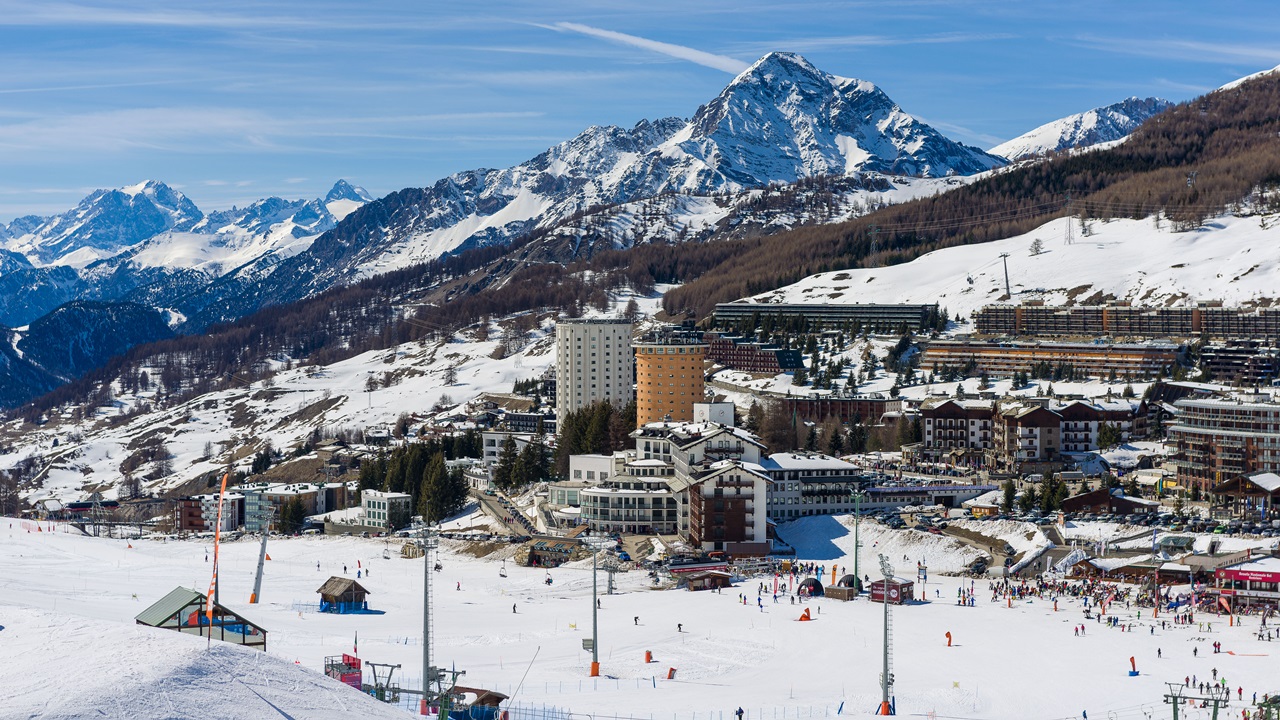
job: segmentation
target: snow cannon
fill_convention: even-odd
[[[811,614],[809,608],[805,608],[802,614],[799,618],[799,621],[811,621]]]
[[[1132,655],[1129,659],[1131,664],[1131,669],[1128,673],[1130,677],[1134,677],[1139,676],[1139,671],[1137,671],[1135,658]]]
[[[950,631],[944,633],[947,640],[947,647],[952,647],[952,635]]]

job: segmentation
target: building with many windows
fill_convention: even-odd
[[[1280,308],[1224,307],[1221,301],[1205,301],[1192,306],[1150,307],[1134,306],[1121,302],[1103,305],[1052,306],[1039,301],[1027,301],[1020,305],[988,305],[972,313],[977,332],[986,335],[1058,336],[1070,337],[1107,335],[1128,338],[1194,338],[1205,337],[1216,340],[1252,339],[1274,341],[1280,340]]]
[[[688,523],[684,535],[691,546],[707,552],[720,551],[735,556],[761,556],[769,554],[771,547],[767,537],[767,497],[771,481],[758,464],[732,460],[722,460],[696,470],[689,474],[680,473],[671,480],[671,488],[679,493],[683,501],[682,506],[688,512]]]
[[[407,493],[388,492],[366,489],[361,492],[361,512],[364,525],[391,531],[401,529],[409,524],[412,513],[411,503],[412,497]]]
[[[781,324],[792,323],[802,327],[823,327],[827,328],[854,327],[866,328],[874,332],[897,332],[904,329],[915,330],[928,326],[938,312],[937,304],[858,304],[774,303],[768,302],[736,301],[717,304],[714,311],[714,323],[721,328],[747,321],[758,322],[761,318],[770,317]]]
[[[608,402],[616,406],[627,405],[633,397],[634,377],[631,342],[632,324],[626,320],[601,318],[587,319],[560,319],[556,325],[556,375],[555,379],[557,414],[559,418],[598,402]]]
[[[661,460],[641,459],[625,463],[620,472],[578,491],[581,507],[581,518],[592,530],[611,533],[676,534],[679,526],[679,507],[669,483],[675,472],[674,466]]]
[[[802,353],[798,350],[782,348],[778,345],[759,342],[738,336],[728,335],[715,332],[709,332],[704,334],[704,340],[708,346],[707,357],[714,362],[731,369],[754,373],[776,374],[803,367]]]
[[[1105,344],[1086,342],[991,342],[972,340],[934,340],[926,345],[920,360],[920,369],[927,372],[939,373],[949,369],[972,375],[986,373],[993,377],[1009,377],[1018,372],[1035,374],[1038,369],[1073,373],[1080,376],[1105,377],[1111,375],[1139,378],[1169,375],[1182,353],[1181,347],[1175,344],[1155,342],[1140,344]]]
[[[934,461],[955,450],[980,452],[993,448],[993,425],[996,401],[980,399],[948,399],[938,401],[928,401],[922,404],[919,410],[922,428],[922,452],[927,459]]]
[[[1176,422],[1169,428],[1169,439],[1177,444],[1175,464],[1179,484],[1185,487],[1198,487],[1202,492],[1235,477],[1257,471],[1280,472],[1280,405],[1271,394],[1242,394],[1231,397],[1187,397],[1174,402],[1177,412]]]
[[[660,421],[693,422],[694,404],[703,402],[705,393],[704,374],[704,362],[707,346],[702,342],[700,333],[685,333],[676,330],[657,333],[635,344],[635,367],[637,414],[637,427]]]
[[[812,452],[774,453],[760,461],[759,466],[772,482],[768,492],[767,507],[768,515],[774,522],[785,522],[799,517],[853,512],[855,508],[852,496],[853,492],[871,486],[873,478],[854,465],[834,457]]]

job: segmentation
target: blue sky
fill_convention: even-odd
[[[66,210],[95,187],[117,187],[153,177],[180,188],[207,212],[267,196],[315,197],[343,176],[379,195],[408,186],[422,186],[459,169],[513,165],[593,124],[631,125],[642,118],[689,115],[723,88],[735,71],[772,49],[799,52],[828,73],[874,81],[905,109],[956,139],[986,148],[1052,119],[1136,95],[1185,100],[1243,75],[1280,64],[1280,2],[1049,2],[910,0],[852,2],[651,0],[642,3],[572,2],[285,2],[75,3],[0,0],[0,214],[1,219]]]

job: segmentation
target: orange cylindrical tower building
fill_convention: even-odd
[[[691,422],[693,418],[693,404],[705,401],[704,364],[707,348],[699,333],[673,333],[654,337],[635,344],[636,375],[637,427],[669,419],[678,422]]]

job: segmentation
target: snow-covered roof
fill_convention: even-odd
[[[761,460],[759,467],[766,471],[783,470],[832,470],[851,473],[860,471],[857,466],[837,458],[821,454],[783,453],[775,453]]]
[[[1002,492],[1001,490],[992,490],[969,500],[961,502],[962,507],[971,507],[976,506],[991,507],[998,506]]]
[[[1257,473],[1246,476],[1247,480],[1251,483],[1269,492],[1273,492],[1280,488],[1280,476],[1272,472],[1265,472],[1261,473]]]

